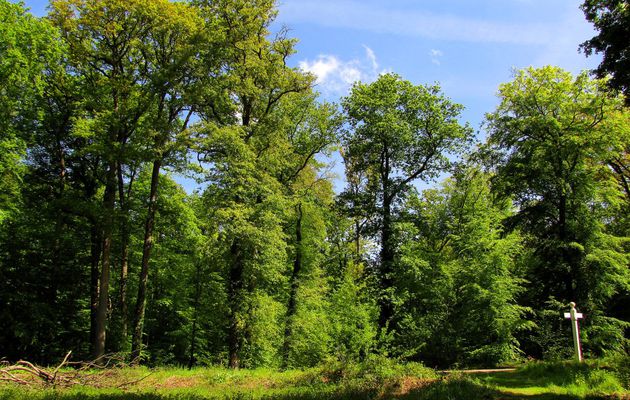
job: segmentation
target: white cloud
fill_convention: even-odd
[[[433,49],[431,49],[429,53],[432,63],[438,65],[438,66],[441,65],[440,58],[441,57],[443,56],[443,52],[439,50]]]
[[[299,62],[299,68],[305,71],[313,73],[317,78],[318,83],[326,81],[331,73],[333,73],[339,70],[341,63],[335,56],[329,55],[320,55],[316,61],[311,62],[307,61],[308,60]]]
[[[372,67],[374,70],[378,69],[378,65],[375,53],[374,52],[371,48],[365,45],[363,45],[363,46],[366,51],[367,58],[371,61],[372,65]]]
[[[366,82],[370,82],[376,79],[379,74],[388,72],[388,70],[379,70],[379,65],[374,51],[369,46],[363,45],[366,54],[364,59],[358,59],[342,60],[338,56],[326,54],[319,55],[315,60],[303,60],[298,63],[298,67],[303,70],[312,73],[316,76],[316,81],[317,89],[324,95],[333,97],[346,95],[352,84],[358,81]]]

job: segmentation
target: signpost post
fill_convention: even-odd
[[[583,318],[583,314],[577,312],[575,308],[576,304],[572,301],[570,304],[571,309],[569,313],[564,313],[564,317],[571,320],[572,327],[573,339],[575,350],[576,358],[580,363],[583,359],[582,354],[579,337],[579,333],[578,320]]]

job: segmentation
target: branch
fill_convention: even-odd
[[[69,351],[66,355],[63,360],[55,369],[52,375],[52,382],[54,383],[56,379],[58,371],[68,360],[72,352],[73,351]]]

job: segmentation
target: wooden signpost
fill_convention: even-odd
[[[575,308],[576,304],[572,302],[568,305],[570,305],[571,309],[569,313],[564,313],[565,318],[571,319],[573,338],[575,350],[576,357],[579,362],[583,360],[581,348],[580,343],[579,334],[578,319],[583,319],[583,313],[578,313]]]

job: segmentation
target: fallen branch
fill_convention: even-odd
[[[24,360],[20,360],[14,365],[10,365],[4,363],[1,365],[7,365],[3,368],[0,368],[0,372],[3,376],[0,380],[29,385],[31,384],[27,380],[20,378],[13,374],[13,372],[24,372],[38,379],[45,385],[49,385],[56,386],[60,384],[62,385],[69,386],[75,383],[74,380],[63,374],[59,374],[59,370],[66,364],[71,354],[70,350],[66,355],[61,363],[54,369],[52,373],[47,371],[45,368],[39,367],[30,362]]]
[[[66,355],[61,363],[55,369],[52,376],[52,380],[53,382],[56,380],[57,374],[59,370],[68,360],[72,352],[73,351],[69,351]]]
[[[102,356],[95,360],[86,362],[78,362],[70,361],[71,350],[55,368],[44,368],[25,360],[21,360],[11,366],[5,359],[0,360],[0,381],[29,386],[38,384],[47,387],[69,387],[80,384],[84,386],[101,387],[109,386],[108,381],[112,376],[116,377],[116,371],[131,366],[126,362],[124,354],[115,354]],[[147,375],[137,379],[121,383],[115,387],[120,388],[132,385],[141,381],[153,374],[153,371]],[[67,371],[62,371],[65,366],[73,369]]]
[[[28,386],[30,386],[30,383],[22,379],[16,377],[8,371],[4,370],[0,370],[0,371],[4,376],[0,378],[1,381],[8,381]]]

